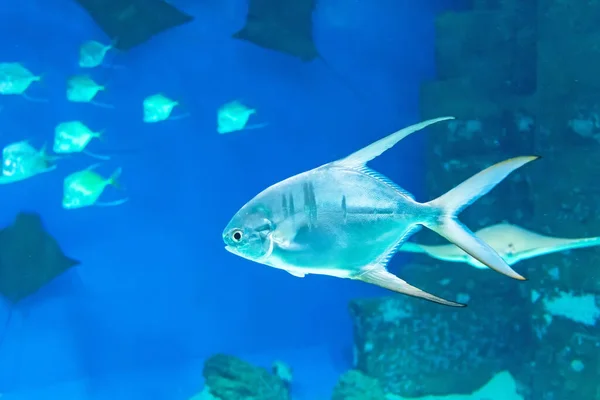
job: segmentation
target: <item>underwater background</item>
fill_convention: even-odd
[[[600,279],[598,274],[600,223],[597,161],[600,154],[599,32],[600,5],[578,0],[566,5],[560,0],[511,1],[453,0],[284,0],[280,3],[313,3],[312,35],[320,56],[308,61],[231,37],[245,25],[250,7],[270,4],[260,0],[175,0],[167,2],[194,19],[160,33],[127,50],[109,49],[102,65],[84,71],[79,64],[82,43],[92,40],[108,45],[124,37],[110,37],[79,1],[5,0],[0,5],[0,63],[19,63],[39,78],[21,94],[0,97],[0,143],[3,148],[23,141],[50,154],[57,124],[79,120],[102,136],[87,147],[94,154],[36,155],[57,168],[2,185],[1,227],[17,226],[17,214],[37,215],[66,256],[78,262],[17,301],[7,298],[7,287],[0,282],[0,393],[3,400],[53,399],[382,400],[530,400],[600,399]],[[433,199],[491,164],[519,155],[542,155],[541,160],[520,170],[460,215],[460,219],[474,231],[498,225],[488,242],[529,281],[520,282],[470,264],[465,257],[417,247],[398,252],[389,265],[390,271],[427,292],[470,305],[463,309],[447,308],[359,282],[316,275],[301,278],[233,256],[223,249],[222,230],[241,206],[265,188],[288,177],[345,156],[407,125],[448,114],[457,119],[412,135],[370,165],[422,201]],[[0,239],[0,269],[0,281],[8,281],[10,269],[36,268],[48,262],[48,243],[32,232],[15,238],[3,230]],[[105,187],[99,204],[73,209],[64,206],[65,177],[92,166],[103,178],[121,170],[118,187]],[[247,128],[219,134],[217,114],[234,101],[254,111]],[[84,73],[104,87],[91,102],[68,101],[68,80]],[[157,123],[145,122],[143,100],[159,93],[177,102],[171,117]],[[132,12],[162,1],[107,0],[96,7],[121,7]],[[421,232],[409,241],[438,245],[447,243],[432,232]],[[0,68],[0,93],[9,76]]]

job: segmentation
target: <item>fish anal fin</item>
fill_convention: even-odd
[[[109,156],[102,155],[96,154],[86,150],[83,150],[82,153],[91,157],[102,160],[107,161],[111,159],[111,157]]]
[[[406,242],[402,244],[402,245],[399,249],[400,252],[420,253],[424,253],[429,254],[424,248],[423,246],[417,243],[413,242]]]
[[[374,264],[383,269],[386,270],[387,266],[394,255],[406,244],[406,240],[421,229],[421,225],[414,225],[408,228],[397,240]]]
[[[125,203],[130,199],[126,198],[122,198],[124,199],[117,200],[110,202],[97,202],[93,205],[100,207],[109,207],[121,205]]]
[[[395,292],[411,296],[420,298],[447,306],[456,307],[465,307],[465,304],[458,303],[443,299],[420,289],[409,284],[405,281],[392,274],[382,267],[378,266],[373,268],[370,268],[352,278],[357,280],[376,285]]]
[[[23,93],[22,96],[24,98],[28,101],[32,102],[45,103],[49,102],[49,100],[48,99],[32,97],[25,93]]]
[[[100,102],[93,101],[89,101],[89,103],[99,107],[110,109],[114,109],[115,108],[114,105]]]

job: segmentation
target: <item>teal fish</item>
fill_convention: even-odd
[[[0,95],[20,95],[31,101],[45,102],[45,99],[38,99],[30,97],[25,93],[32,83],[41,81],[42,77],[38,75],[35,75],[20,63],[12,62],[8,63],[0,63]]]
[[[92,206],[112,206],[121,205],[129,200],[126,198],[107,203],[102,203],[98,201],[107,186],[119,187],[118,179],[121,174],[121,168],[118,168],[109,178],[105,178],[93,170],[101,164],[95,164],[83,170],[71,174],[64,179],[62,207],[66,209],[75,209]]]
[[[55,134],[54,138],[53,151],[58,154],[62,154],[83,153],[92,157],[104,160],[110,159],[110,157],[95,154],[85,150],[91,140],[95,138],[101,139],[102,133],[93,131],[80,121],[69,121],[58,124],[55,129]]]
[[[113,108],[112,105],[97,102],[93,100],[100,91],[105,91],[105,86],[100,85],[87,75],[77,75],[70,77],[67,81],[67,87],[66,96],[68,101],[79,103],[88,103],[107,108]]]
[[[248,125],[249,120],[252,115],[256,114],[256,109],[250,108],[238,101],[234,101],[227,103],[220,107],[217,113],[217,132],[220,134],[225,134],[245,130],[258,129],[267,126],[267,123],[264,123],[252,125]]]
[[[0,177],[0,184],[6,184],[21,181],[43,173],[52,171],[57,168],[53,162],[60,158],[46,154],[46,145],[39,150],[30,145],[28,141],[21,141],[5,146],[2,151],[2,167]]]
[[[113,48],[113,43],[106,45],[94,40],[84,42],[80,47],[79,52],[79,61],[78,63],[81,68],[94,68],[100,66],[103,62],[107,52]]]
[[[533,156],[518,157],[501,162],[485,169],[438,198],[425,203],[419,203],[403,189],[366,165],[405,137],[432,124],[454,118],[443,117],[415,124],[392,134],[344,158],[288,178],[267,188],[247,203],[236,213],[223,231],[222,237],[229,252],[257,263],[284,270],[297,277],[316,274],[359,280],[397,292],[452,306],[465,306],[435,296],[413,286],[387,271],[388,262],[406,240],[422,226],[435,231],[485,265],[512,278],[523,280],[491,247],[476,236],[456,218],[458,213],[492,189],[514,170],[537,158]]]
[[[185,114],[177,116],[170,116],[174,108],[179,105],[179,102],[171,99],[159,93],[145,98],[143,102],[143,121],[146,123],[154,123],[169,120],[174,120],[183,118],[189,116],[189,114]]]

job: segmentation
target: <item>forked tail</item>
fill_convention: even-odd
[[[425,204],[440,210],[439,218],[424,225],[439,234],[483,264],[496,271],[515,279],[524,280],[526,279],[516,272],[486,243],[480,239],[457,219],[457,215],[465,208],[490,191],[513,171],[526,164],[539,158],[535,156],[525,156],[514,158],[495,164],[476,174],[445,194]]]

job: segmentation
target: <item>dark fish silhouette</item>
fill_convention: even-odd
[[[248,11],[244,27],[232,36],[235,38],[246,41],[260,47],[295,57],[307,63],[318,58],[332,74],[358,98],[365,102],[371,102],[356,88],[351,81],[337,71],[319,52],[313,39],[313,13],[316,6],[316,0],[249,0]]]
[[[193,17],[181,11],[163,0],[74,0],[85,9],[99,27],[114,43],[114,48],[124,51],[128,50],[147,41],[153,36],[167,30],[184,24],[193,20]]]
[[[19,213],[12,225],[0,230],[0,295],[11,303],[15,304],[36,292],[59,275],[81,262],[67,257],[60,248],[57,242],[44,228],[40,216],[35,213]]]
[[[315,0],[250,0],[245,26],[232,37],[253,43],[258,46],[297,57],[304,61],[310,61],[320,57],[315,45],[312,34],[313,28],[312,14],[316,4]]]

